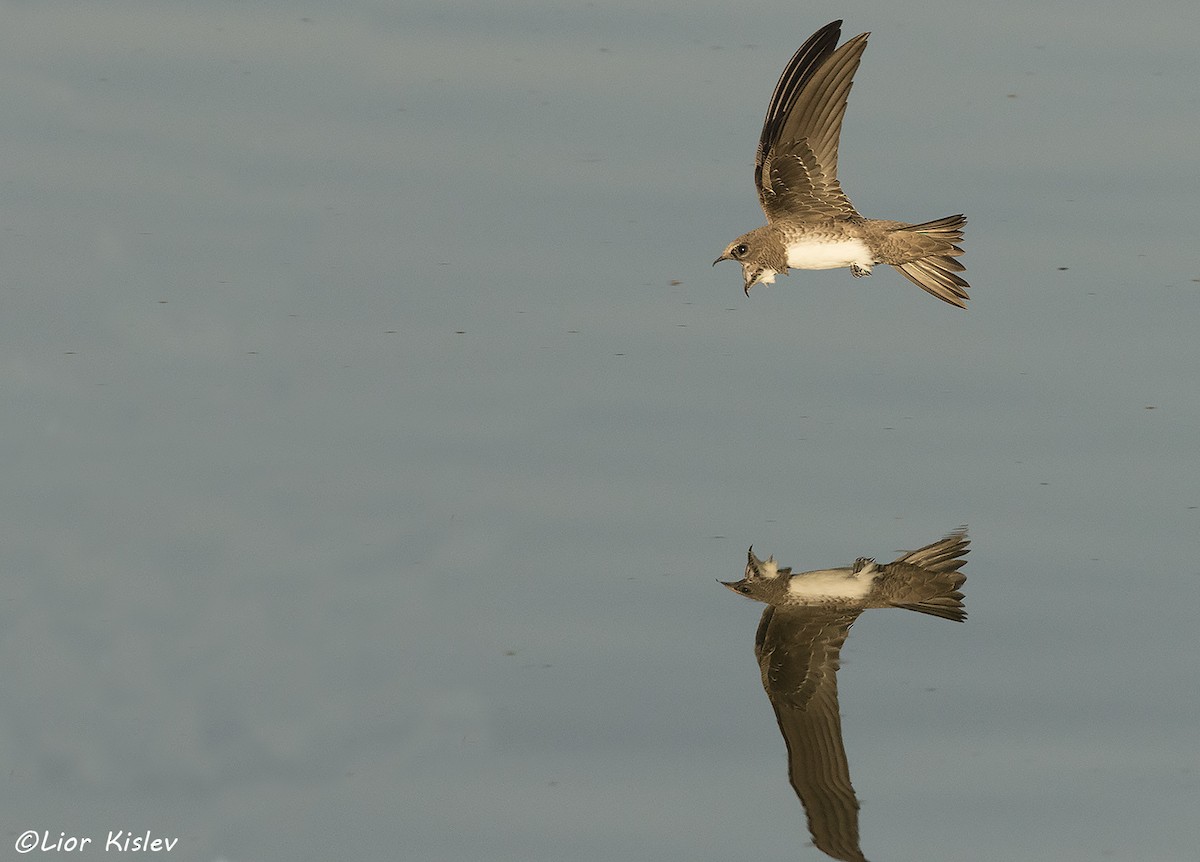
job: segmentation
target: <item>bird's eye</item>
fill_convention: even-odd
[[[742,585],[738,587],[738,591],[744,594],[748,594],[752,591],[748,585]]]
[[[739,257],[744,256],[748,251],[748,246],[744,244],[740,244],[734,248],[733,252],[734,256]]]

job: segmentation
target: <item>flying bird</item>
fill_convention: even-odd
[[[756,284],[774,284],[777,274],[788,274],[789,269],[828,269],[849,267],[854,277],[870,276],[873,265],[886,263],[927,292],[954,306],[966,308],[968,283],[956,273],[966,270],[958,258],[966,217],[960,214],[917,224],[861,217],[841,188],[837,175],[839,139],[848,96],[870,33],[861,33],[837,48],[842,21],[837,20],[820,29],[802,45],[785,68],[774,91],[765,118],[755,159],[755,185],[768,223],[734,239],[715,262],[734,260],[742,264],[745,294]]]
[[[828,855],[843,862],[866,862],[859,840],[859,801],[851,781],[842,732],[837,680],[842,647],[853,624],[865,608],[900,607],[956,621],[966,619],[961,588],[966,579],[962,572],[969,543],[964,527],[940,540],[883,565],[862,557],[852,567],[796,573],[778,566],[774,559],[759,560],[750,549],[744,577],[738,582],[721,582],[731,590],[767,604],[756,632],[755,650],[764,689],[772,705],[787,749],[789,781],[804,806],[814,845]]]
[[[960,588],[967,578],[958,571],[965,565],[969,541],[964,527],[925,547],[906,553],[891,563],[879,564],[872,558],[860,557],[849,567],[793,573],[791,568],[780,567],[772,556],[765,561],[756,558],[751,547],[743,578],[735,582],[719,582],[733,591],[779,609],[810,607],[835,607],[841,610],[861,610],[871,608],[898,607],[961,622],[966,616]]]

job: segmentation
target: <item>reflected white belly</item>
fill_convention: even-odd
[[[814,572],[792,577],[788,583],[788,593],[795,597],[812,600],[829,599],[839,599],[848,600],[864,598],[868,595],[875,580],[874,576],[868,575],[856,577],[851,575],[845,570],[831,570]]]
[[[787,247],[787,261],[789,267],[800,269],[825,269],[845,267],[855,264],[867,269],[874,263],[873,256],[863,241],[855,239],[832,241],[803,240],[791,243]]]

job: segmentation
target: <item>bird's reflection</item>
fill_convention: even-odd
[[[755,645],[763,686],[772,704],[787,747],[790,781],[804,806],[815,847],[832,857],[847,862],[866,862],[859,845],[858,801],[851,782],[842,736],[836,679],[840,650],[854,621],[865,608],[900,607],[960,622],[966,618],[961,587],[966,577],[959,571],[964,565],[969,543],[964,526],[941,540],[882,565],[869,558],[859,558],[852,567],[792,574],[791,569],[778,567],[773,558],[758,560],[751,547],[743,580],[722,583],[735,592],[768,604],[758,626]]]

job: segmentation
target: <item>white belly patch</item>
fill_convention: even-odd
[[[788,583],[788,592],[794,596],[809,600],[835,599],[848,600],[865,598],[870,591],[875,579],[871,574],[864,577],[851,575],[845,570],[828,570],[808,573],[792,577]]]
[[[787,247],[787,262],[789,267],[800,269],[827,269],[845,267],[855,264],[868,269],[874,264],[874,258],[864,242],[857,239],[828,241],[803,240],[791,243]]]

